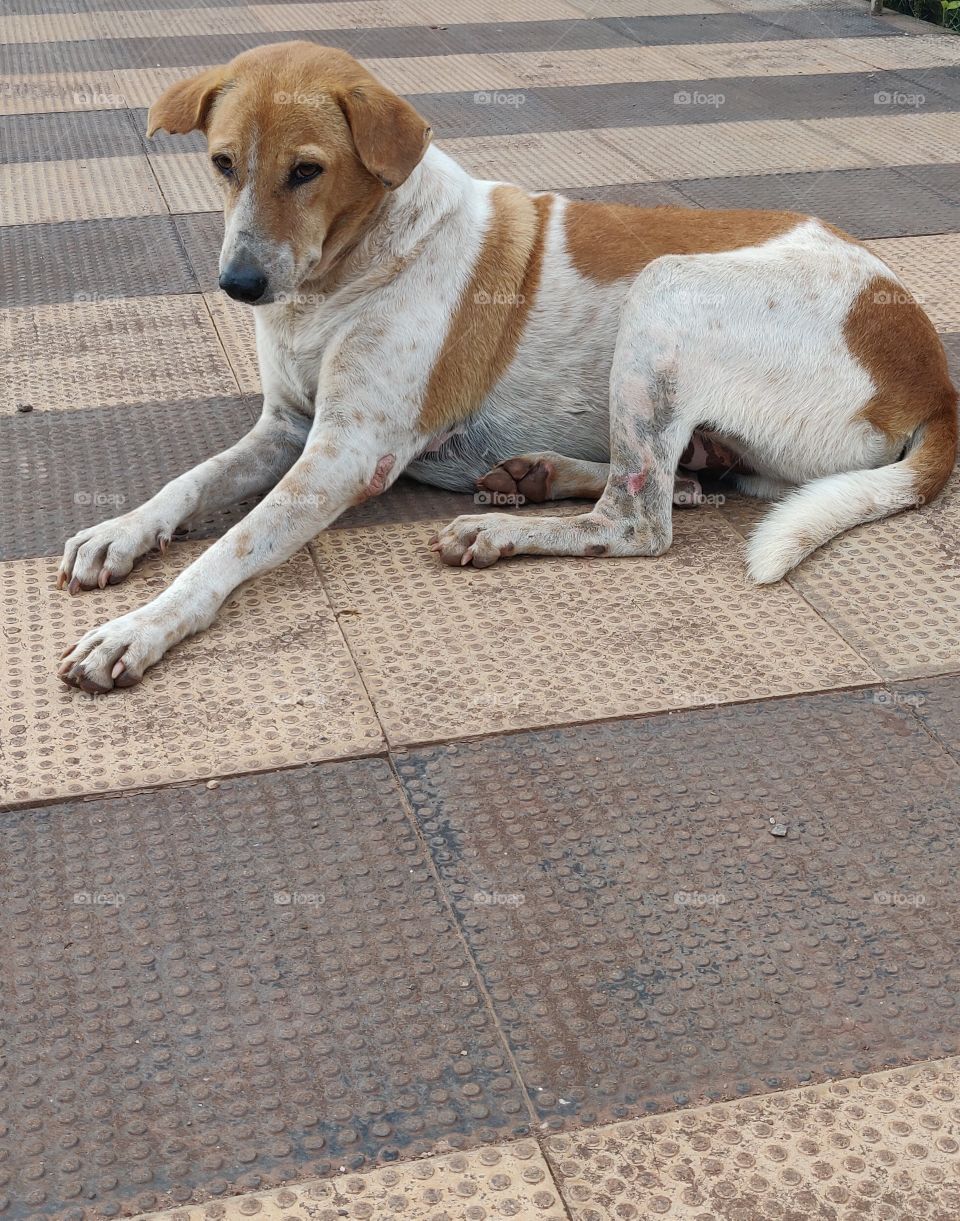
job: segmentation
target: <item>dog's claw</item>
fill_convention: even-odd
[[[81,587],[80,581],[74,577],[70,582],[67,588],[70,596],[74,596],[80,591]]]

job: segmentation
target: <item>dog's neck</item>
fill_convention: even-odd
[[[379,199],[359,232],[339,250],[320,274],[301,286],[303,291],[330,295],[337,292],[358,293],[370,291],[390,280],[415,257],[433,232],[468,202],[475,190],[475,182],[454,160],[432,145],[405,182]]]

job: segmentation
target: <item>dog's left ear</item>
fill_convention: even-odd
[[[168,88],[149,109],[146,134],[149,138],[161,129],[173,134],[186,134],[195,130],[204,130],[211,105],[225,82],[225,67],[219,66],[207,70],[194,77],[178,82]]]
[[[377,82],[372,81],[354,87],[340,97],[340,104],[346,118],[360,159],[365,168],[387,188],[394,189],[405,181],[424,155],[432,136],[432,129],[411,105]]]

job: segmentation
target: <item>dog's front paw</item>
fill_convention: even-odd
[[[57,586],[60,590],[66,586],[72,596],[81,590],[119,583],[129,574],[138,558],[157,545],[164,551],[170,540],[170,533],[147,527],[133,512],[88,528],[75,535],[66,543],[57,578]]]
[[[444,563],[453,566],[465,566],[472,563],[475,568],[484,568],[496,563],[499,558],[516,553],[516,545],[510,537],[515,525],[514,519],[505,514],[492,513],[485,515],[470,515],[460,516],[439,531],[431,541],[431,549],[437,552]]]
[[[140,608],[92,630],[63,654],[58,675],[68,685],[93,693],[105,693],[116,687],[131,687],[140,682],[146,670],[160,659],[170,645],[169,635],[157,613],[147,608]]]

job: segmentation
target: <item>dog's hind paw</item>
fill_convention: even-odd
[[[551,499],[551,488],[555,473],[554,465],[548,460],[537,455],[510,458],[476,480],[478,489],[506,497],[506,503],[520,505],[527,502],[541,503]]]

